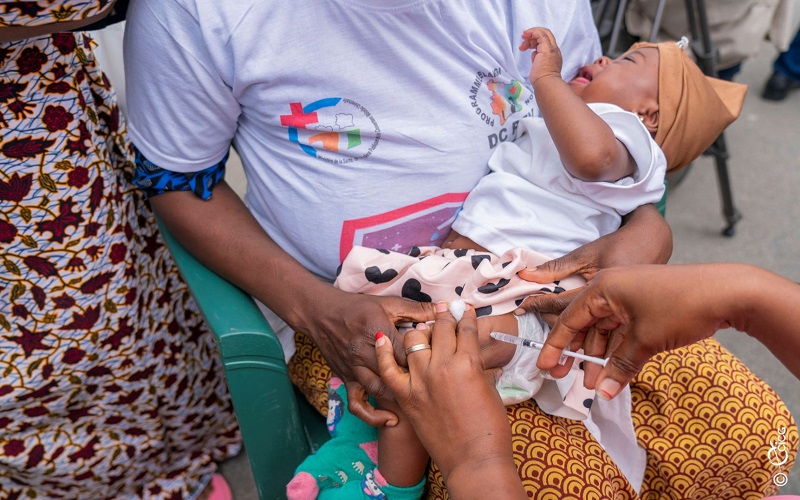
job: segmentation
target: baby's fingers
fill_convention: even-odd
[[[377,332],[375,346],[376,350],[379,375],[383,382],[396,397],[407,393],[410,385],[409,375],[397,364],[391,340],[381,332]]]
[[[551,31],[545,28],[539,27],[535,27],[527,30],[523,31],[522,36],[523,40],[519,48],[521,50],[534,49],[541,53],[542,48],[551,48],[556,46],[554,37]]]
[[[519,47],[519,51],[523,51],[531,49],[535,49],[538,43],[534,36],[533,29],[524,30],[521,36],[522,41]]]
[[[369,425],[377,427],[385,426],[390,427],[397,425],[397,416],[392,412],[375,408],[369,400],[368,396],[362,385],[356,381],[345,382],[348,400],[348,411]]]

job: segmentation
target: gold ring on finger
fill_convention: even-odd
[[[410,347],[405,350],[405,354],[408,355],[414,352],[421,350],[431,349],[431,345],[426,343],[421,343],[423,344],[417,344]]]

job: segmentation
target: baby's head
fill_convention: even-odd
[[[742,108],[746,86],[705,76],[683,48],[686,43],[664,42],[659,44],[639,43],[615,60],[604,57],[582,68],[570,84],[577,94],[586,102],[609,102],[638,115],[666,156],[669,170],[681,169],[706,150],[723,130],[737,118]]]
[[[655,135],[658,128],[659,108],[658,94],[659,84],[659,50],[653,47],[633,48],[614,60],[604,56],[594,62],[581,68],[575,78],[569,82],[575,93],[587,103],[611,103],[638,115],[651,134]]]

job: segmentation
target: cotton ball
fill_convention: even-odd
[[[449,303],[449,310],[458,323],[460,321],[467,307],[466,303],[462,299],[458,299]]]

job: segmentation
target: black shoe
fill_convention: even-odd
[[[790,90],[800,88],[800,81],[796,81],[781,73],[774,72],[770,77],[763,91],[762,97],[769,100],[779,101],[786,98]]]

